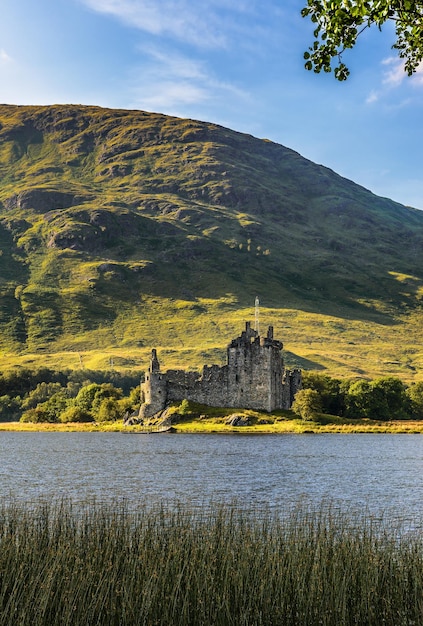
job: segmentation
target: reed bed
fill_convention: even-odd
[[[96,625],[267,626],[367,625],[416,626],[423,624],[423,548],[421,534],[402,531],[365,516],[358,517],[327,509],[315,512],[299,506],[280,516],[270,512],[246,511],[236,505],[212,505],[196,508],[175,504],[129,509],[123,502],[100,505],[94,503],[83,507],[67,502],[24,504],[5,502],[0,507],[0,624],[10,626]]]

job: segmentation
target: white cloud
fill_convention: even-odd
[[[384,68],[382,76],[381,85],[380,89],[372,89],[365,100],[366,104],[371,105],[381,100],[394,89],[398,89],[402,86],[408,85],[412,87],[418,87],[423,86],[423,63],[420,64],[413,75],[409,77],[404,68],[404,60],[392,56],[381,61]],[[408,97],[403,99],[395,105],[395,108],[401,108],[410,104],[413,100]]]
[[[185,108],[212,102],[226,101],[231,98],[244,103],[249,98],[247,93],[233,85],[220,81],[210,74],[205,64],[169,50],[150,48],[143,51],[145,58],[144,64],[136,69],[132,74],[133,92],[135,101],[132,105],[143,109],[159,111],[163,113],[186,116]]]
[[[268,26],[269,15],[280,20],[282,14],[277,12],[273,0],[75,0],[96,12],[111,16],[132,27],[156,36],[169,37],[203,48],[228,48],[235,38],[238,46],[241,40],[244,46],[263,36],[270,37],[272,30]],[[263,23],[266,24],[263,31]]]
[[[382,83],[386,85],[394,87],[399,86],[402,82],[407,76],[404,70],[404,62],[400,59],[395,58],[397,57],[390,57],[382,60],[382,65],[387,68],[384,72]]]
[[[163,82],[149,87],[150,95],[141,96],[139,100],[142,104],[142,108],[155,111],[159,110],[164,111],[168,109],[171,110],[182,106],[200,103],[208,99],[208,94],[206,90],[199,86],[193,85],[187,82]]]
[[[383,84],[393,87],[398,87],[405,80],[409,80],[412,85],[423,85],[423,62],[418,66],[415,73],[410,77],[406,74],[404,61],[395,57],[390,57],[381,62],[382,64],[388,68],[384,73],[383,80]]]
[[[0,49],[0,62],[3,66],[3,64],[7,64],[12,62],[12,59],[7,53],[4,49]]]
[[[206,78],[206,71],[201,61],[195,60],[169,50],[158,49],[153,47],[143,49],[139,48],[141,52],[148,55],[153,61],[153,67],[151,67],[150,72],[157,77],[159,75],[170,76],[172,75],[180,78],[201,80]]]
[[[419,85],[423,85],[423,63],[420,63],[419,67],[417,68],[416,72],[413,77],[413,83]]]
[[[225,0],[198,0],[194,3],[189,0],[80,0],[87,6],[97,12],[113,16],[132,27],[145,31],[154,35],[167,35],[203,47],[223,47],[226,43],[225,33],[228,29],[230,21],[223,19],[221,11],[235,13],[244,12],[246,4],[239,1],[229,2]]]
[[[373,90],[372,90],[368,96],[366,100],[366,104],[372,104],[379,100],[379,95],[377,91]]]

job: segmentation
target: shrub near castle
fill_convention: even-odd
[[[317,417],[322,411],[322,402],[319,393],[313,389],[300,389],[296,395],[292,407],[293,412],[301,416],[302,420],[310,421]]]

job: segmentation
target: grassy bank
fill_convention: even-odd
[[[259,420],[247,426],[231,426],[226,423],[226,418],[215,417],[203,419],[187,419],[173,425],[173,433],[192,433],[205,434],[209,433],[234,434],[308,434],[341,433],[347,434],[360,433],[422,434],[423,434],[423,421],[402,420],[390,421],[356,420],[344,420],[340,418],[333,418],[324,424],[313,422],[307,422],[300,419],[280,419],[263,423],[258,423]],[[36,432],[110,432],[136,433],[142,431],[141,427],[134,426],[130,427],[123,426],[122,421],[116,422],[88,423],[68,423],[64,424],[7,422],[0,423],[0,431]]]
[[[268,513],[246,512],[234,506],[212,506],[198,510],[166,506],[129,512],[122,503],[75,511],[70,504],[20,506],[6,503],[0,511],[0,625],[40,626],[97,624],[107,626],[151,625],[242,626],[282,624],[286,626],[346,626],[360,624],[401,626],[420,624],[423,611],[423,537],[415,535],[400,539],[396,529],[386,530],[370,519],[358,519],[335,512],[312,512],[299,508],[279,518]]]
[[[312,422],[304,422],[301,420],[292,420],[268,425],[258,425],[243,427],[231,427],[221,423],[213,423],[204,424],[197,421],[176,425],[176,431],[182,433],[227,433],[272,434],[311,434],[338,433],[342,434],[365,433],[417,434],[423,434],[423,423],[414,421],[378,422],[373,422],[369,420],[356,420],[356,424],[345,423],[320,425]]]

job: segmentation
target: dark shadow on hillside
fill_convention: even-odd
[[[143,293],[159,297],[184,299],[209,298],[218,299],[229,293],[236,298],[238,308],[249,307],[257,295],[271,308],[292,308],[315,314],[329,315],[349,320],[366,321],[383,325],[396,325],[395,313],[377,310],[371,302],[380,301],[385,308],[400,313],[406,307],[414,307],[417,303],[412,294],[406,299],[399,283],[385,273],[384,277],[368,277],[361,284],[358,279],[349,293],[344,281],[330,273],[316,276],[291,272],[264,256],[256,257],[229,248],[219,242],[207,241],[191,258],[187,258],[187,251],[174,254],[171,262],[153,262],[143,275],[140,285]]]
[[[285,364],[289,369],[295,368],[299,368],[303,370],[318,370],[320,371],[328,369],[321,364],[305,358],[301,357],[298,355],[289,351],[284,350],[283,353]]]
[[[257,294],[267,308],[284,309],[290,308],[314,314],[328,315],[347,320],[366,321],[383,325],[397,325],[396,316],[408,308],[419,306],[416,297],[418,285],[412,284],[408,293],[404,294],[404,285],[384,268],[372,275],[357,258],[342,267],[342,276],[335,265],[324,269],[304,259],[302,250],[298,251],[298,258],[266,255],[263,251],[232,247],[213,237],[192,236],[190,229],[168,222],[156,224],[151,219],[130,214],[116,216],[104,210],[92,213],[84,212],[83,236],[74,250],[74,261],[98,263],[96,276],[76,308],[74,318],[78,318],[84,323],[76,323],[75,328],[94,328],[105,320],[112,323],[122,303],[136,304],[142,294],[160,298],[189,300],[195,303],[197,298],[221,299],[231,294],[235,301],[228,306],[235,309],[251,307]],[[77,232],[62,241],[62,248],[67,249],[81,233]],[[380,302],[385,311],[376,309],[373,302]],[[114,222],[119,218],[120,227]],[[87,221],[91,214],[92,222]]]
[[[29,272],[26,264],[26,260],[16,248],[11,232],[0,222],[0,325],[2,336],[10,346],[15,345],[21,345],[25,343],[27,338],[24,317],[25,317],[21,307],[20,294],[22,287],[26,285],[29,279]]]
[[[0,222],[0,279],[2,283],[10,281],[15,284],[26,284],[28,279],[29,273],[25,258],[22,256],[22,252],[17,249],[14,242],[12,233],[6,228],[4,224]]]

